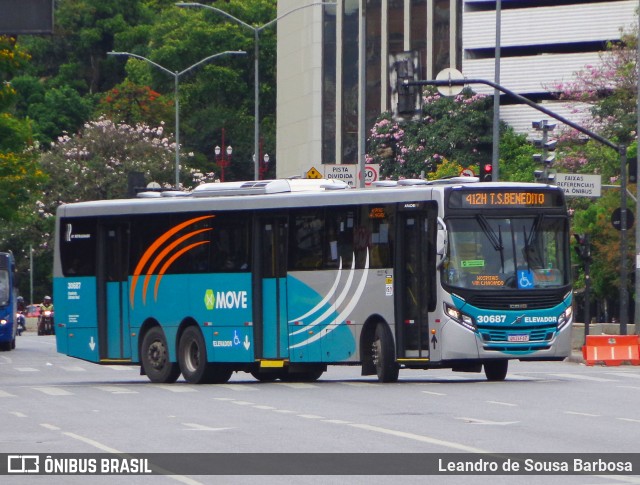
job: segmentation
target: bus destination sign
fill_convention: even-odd
[[[551,192],[528,190],[510,190],[500,191],[496,190],[490,191],[485,190],[479,191],[456,191],[452,192],[449,200],[449,208],[475,209],[484,208],[526,208],[549,207],[562,207],[562,199],[557,192]]]

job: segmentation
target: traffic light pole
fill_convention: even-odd
[[[627,146],[619,145],[596,133],[591,131],[572,121],[567,119],[540,105],[492,81],[481,79],[454,79],[450,78],[442,80],[421,80],[417,81],[403,80],[397,88],[407,89],[411,86],[463,86],[473,84],[482,84],[490,86],[523,103],[567,125],[597,141],[615,150],[619,154],[621,163],[621,242],[620,299],[620,335],[627,335],[628,313],[627,257],[627,183],[626,170]],[[636,322],[638,327],[640,322]]]

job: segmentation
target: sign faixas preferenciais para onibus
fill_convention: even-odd
[[[562,189],[567,197],[573,196],[590,197],[601,197],[601,176],[599,175],[576,174],[562,173],[556,173],[556,185]]]

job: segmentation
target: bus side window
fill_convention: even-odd
[[[300,212],[292,214],[292,226],[290,252],[291,258],[290,265],[290,269],[295,270],[307,270],[320,269],[322,266],[323,248],[324,218],[321,211],[315,209],[311,211]]]
[[[80,219],[67,219],[61,221],[60,242],[59,240],[62,271],[65,276],[95,276],[96,247],[96,229],[95,221],[91,221],[78,218]]]
[[[354,229],[354,210],[349,210],[345,211],[339,210],[328,210],[326,214],[325,260],[324,268],[337,268],[341,262],[343,268],[349,268],[353,259],[354,243],[353,239]]]

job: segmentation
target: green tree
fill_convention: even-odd
[[[31,139],[31,128],[28,120],[22,119],[15,116],[12,109],[17,99],[17,92],[9,81],[12,75],[29,62],[29,56],[15,44],[15,39],[0,35],[0,92],[0,201],[0,220],[5,222],[16,217],[19,210],[28,198],[30,186],[37,183],[41,175],[36,166],[33,151],[29,150],[29,146]]]
[[[621,43],[609,44],[606,51],[601,54],[599,64],[587,66],[575,74],[574,80],[556,83],[552,88],[560,93],[560,99],[583,102],[586,107],[582,124],[616,143],[628,145],[636,139],[637,53],[637,32],[623,34]],[[593,296],[596,301],[607,299],[617,303],[622,283],[631,291],[631,281],[620,282],[620,233],[613,229],[610,221],[611,213],[620,203],[620,191],[605,190],[602,197],[598,199],[569,198],[570,209],[574,212],[573,233],[588,233],[591,237],[593,262],[591,266]],[[620,179],[620,160],[617,151],[591,140],[586,142],[575,131],[560,133],[557,169],[575,173],[601,174],[603,184],[616,184]],[[634,233],[630,230],[629,245],[623,250],[627,253],[628,275],[634,275],[633,260],[635,241]],[[583,265],[578,263],[579,273],[576,287],[584,286]]]
[[[247,52],[247,56],[228,56],[216,58],[180,78],[181,142],[185,151],[197,153],[192,163],[204,171],[215,167],[214,146],[222,144],[222,130],[225,129],[225,144],[233,145],[233,162],[226,172],[227,179],[253,179],[253,114],[254,110],[253,69],[254,36],[252,31],[219,14],[207,9],[182,9],[174,7],[159,10],[153,25],[130,29],[116,35],[116,50],[136,53],[154,61],[172,71],[178,72],[213,54],[224,51],[243,50]],[[274,153],[275,143],[275,86],[276,26],[263,30],[260,36],[260,89],[261,135],[265,152]],[[234,0],[215,6],[251,25],[263,25],[276,17],[276,4],[271,0]],[[126,78],[137,85],[145,85],[167,96],[173,93],[173,79],[165,73],[144,61],[129,59],[126,63]],[[125,65],[121,59],[112,59],[113,64]],[[167,120],[167,126],[174,129],[171,121]]]

